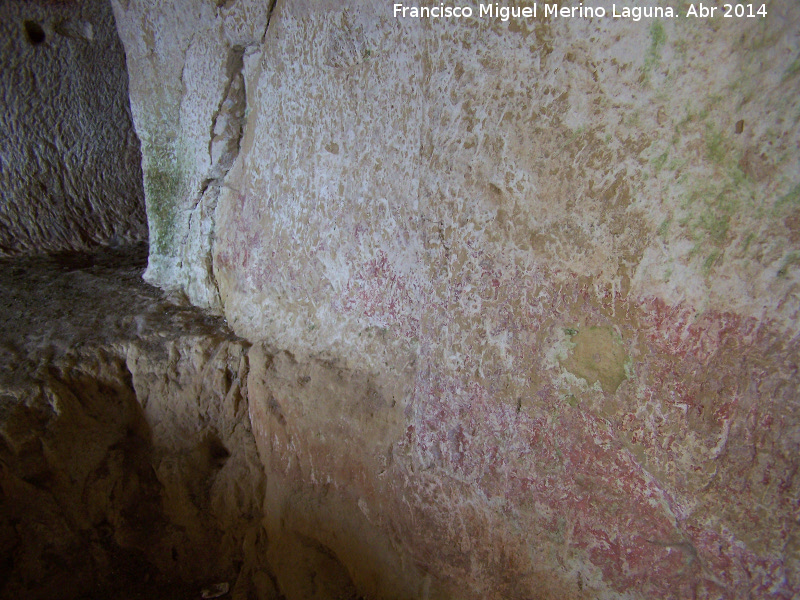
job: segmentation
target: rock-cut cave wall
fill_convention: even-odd
[[[116,31],[112,10],[107,2],[80,0],[58,1],[4,1],[0,7],[0,103],[0,256],[89,249],[102,245],[118,246],[147,239],[139,144],[130,116],[124,52]]]
[[[2,263],[0,328],[0,593],[6,597],[135,597],[141,583],[228,581],[236,599],[794,598],[800,595],[798,364],[800,360],[800,6],[792,0],[770,1],[765,18],[685,18],[686,2],[663,1],[678,18],[415,19],[396,18],[383,0],[111,0],[129,74],[130,110],[142,149],[129,124],[122,55],[107,4],[86,2],[4,3],[3,35],[2,253],[34,253],[140,240],[146,236],[139,190],[145,191],[150,244],[146,279],[171,292],[168,296],[139,281],[141,249]],[[219,315],[212,318],[185,305],[186,299]]]
[[[394,17],[389,2],[296,0],[216,2],[113,0],[129,68],[132,111],[142,146],[151,246],[147,279],[223,315],[237,334],[250,341],[248,380],[250,417],[266,475],[265,528],[277,581],[288,598],[312,597],[293,578],[292,549],[319,546],[343,565],[367,598],[791,598],[800,593],[798,354],[800,259],[800,7],[792,0],[770,1],[766,18],[688,18],[685,2],[659,2],[679,14],[674,18],[415,19]]]

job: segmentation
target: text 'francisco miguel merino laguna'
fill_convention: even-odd
[[[394,3],[393,8],[395,18],[426,18],[431,19],[470,18],[476,16],[482,18],[496,18],[506,22],[512,18],[537,18],[537,13],[541,13],[544,17],[579,18],[602,18],[608,16],[615,18],[624,18],[638,21],[644,18],[671,18],[676,16],[673,8],[657,6],[624,6],[619,8],[614,4],[609,12],[603,7],[584,6],[582,2],[576,6],[562,6],[544,3],[542,9],[538,9],[538,3],[528,6],[502,6],[498,3],[481,3],[476,10],[469,6],[447,5],[443,3],[433,6],[408,6],[401,3]]]
[[[469,6],[448,5],[444,3],[434,6],[407,6],[401,3],[393,3],[394,18],[419,18],[438,19],[482,17],[498,19],[505,21],[511,19],[536,18],[539,13],[545,18],[602,18],[607,16],[638,21],[644,18],[672,18],[678,16],[672,7],[650,6],[623,6],[619,8],[614,3],[609,11],[603,7],[585,6],[582,2],[575,6],[562,6],[544,3],[540,11],[537,2],[530,6],[502,6],[497,2],[479,4],[477,10]],[[699,2],[690,4],[685,11],[686,18],[712,18],[719,16],[726,18],[765,18],[767,14],[766,4],[724,4],[718,7]]]

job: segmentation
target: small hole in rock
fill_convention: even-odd
[[[45,32],[39,24],[33,21],[25,20],[23,24],[26,36],[31,45],[39,45],[45,41],[46,37]]]
[[[223,444],[219,438],[214,435],[208,437],[206,441],[209,457],[214,464],[221,466],[230,457],[230,453]]]

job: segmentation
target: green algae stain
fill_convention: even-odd
[[[667,161],[669,153],[667,150],[652,160],[653,169],[655,175],[658,175],[659,173],[664,167]]]
[[[583,328],[571,338],[575,345],[571,354],[563,363],[563,367],[576,376],[585,379],[589,385],[599,382],[603,390],[608,393],[615,393],[620,384],[628,377],[626,371],[630,371],[629,359],[619,338],[610,327],[595,326]]]
[[[178,170],[169,170],[151,167],[145,169],[144,178],[145,192],[147,200],[150,225],[151,246],[153,251],[158,254],[167,254],[173,246],[177,217],[177,204],[182,186],[182,178]]]
[[[727,155],[727,141],[724,136],[717,128],[710,124],[706,126],[705,138],[707,158],[717,164],[722,164]]]
[[[173,139],[163,139],[163,135],[155,139],[144,137],[142,143],[144,188],[147,207],[151,252],[158,255],[170,255],[175,253],[178,242],[176,234],[178,228],[179,209],[186,195],[187,177],[186,160],[181,160],[185,155],[182,151],[182,144]]]
[[[704,261],[703,260],[702,270],[705,275],[708,275],[714,265],[720,257],[721,255],[720,251],[715,249],[711,251],[711,253],[707,255]]]
[[[690,255],[697,259],[704,274],[709,277],[713,268],[720,264],[727,247],[736,234],[732,229],[736,218],[744,213],[759,218],[755,185],[739,166],[741,157],[730,140],[715,127],[706,124],[704,134],[706,164],[711,167],[713,173],[702,180],[694,176],[688,183],[689,190],[682,200],[680,207],[683,213],[678,221],[685,235],[695,243]]]
[[[652,69],[657,66],[661,58],[661,50],[665,43],[667,38],[663,24],[659,21],[655,21],[650,27],[649,31],[650,37],[650,45],[647,52],[642,69],[642,74],[645,82],[649,78],[649,74]]]
[[[721,194],[707,202],[705,208],[696,220],[695,224],[698,229],[702,230],[706,239],[717,245],[721,245],[726,241],[731,219],[735,212],[737,207],[736,203],[723,194]]]
[[[666,242],[669,231],[670,225],[672,221],[672,217],[670,216],[663,220],[659,226],[657,230],[657,234],[662,238],[662,240]]]

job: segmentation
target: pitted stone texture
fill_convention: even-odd
[[[772,2],[767,19],[698,20],[542,19],[533,21],[393,19],[389,2],[277,2],[262,46],[242,55],[247,108],[239,155],[224,180],[213,218],[213,269],[223,313],[237,334],[291,353],[301,365],[315,360],[380,383],[381,407],[396,401],[404,420],[396,431],[343,406],[338,420],[309,420],[306,390],[261,385],[251,407],[263,461],[289,489],[315,500],[302,504],[311,517],[297,527],[305,537],[336,505],[367,516],[391,539],[398,556],[411,556],[419,583],[409,594],[465,598],[586,597],[793,597],[800,589],[796,523],[798,420],[792,399],[798,391],[798,190],[799,8],[791,1]],[[318,543],[331,550],[330,538],[345,538],[354,521],[329,519]],[[198,261],[171,270],[167,284],[187,287]],[[393,432],[392,455],[362,441]],[[362,564],[354,552],[334,551],[346,569]],[[327,495],[326,482],[357,494]]]
[[[0,240],[0,256],[86,249],[100,245],[116,245],[147,240],[147,231],[139,143],[133,129],[129,107],[124,52],[116,31],[111,7],[103,2],[78,1],[62,2],[5,2],[0,10],[0,36],[4,42],[0,58],[0,91],[3,109],[0,118]]]
[[[394,443],[392,469],[372,471],[393,489],[364,508],[374,514],[392,498],[403,498],[386,526],[440,585],[462,580],[461,597],[591,596],[792,595],[798,590],[793,453],[799,442],[790,397],[797,389],[797,304],[791,215],[797,200],[798,144],[796,55],[798,8],[783,2],[766,22],[559,20],[528,22],[393,20],[382,2],[316,10],[302,3],[279,4],[267,35],[265,52],[247,79],[249,115],[240,155],[218,204],[215,267],[226,316],[236,331],[303,355],[330,356],[346,367],[413,378],[399,399],[407,419],[406,435]],[[346,442],[320,428],[333,453]],[[751,433],[762,418],[772,425]]]
[[[458,320],[484,322],[476,294],[454,297],[454,288],[474,289],[481,276],[547,267],[561,283],[576,275],[590,277],[597,291],[662,297],[670,302],[776,320],[791,330],[797,318],[790,299],[796,276],[791,222],[797,192],[796,111],[797,72],[791,68],[799,40],[778,13],[764,24],[728,21],[714,30],[700,22],[536,21],[526,27],[479,21],[433,23],[387,19],[381,2],[335,10],[312,10],[297,3],[280,5],[267,40],[268,48],[248,85],[250,113],[239,160],[219,205],[215,263],[227,312],[250,337],[274,337],[287,347],[355,347],[363,327],[394,327],[410,338],[431,309],[431,301],[457,302]],[[332,49],[344,47],[339,39],[354,40],[361,54],[345,65],[331,60]],[[281,307],[264,319],[261,306]],[[735,134],[736,121],[747,123],[743,134]]]

